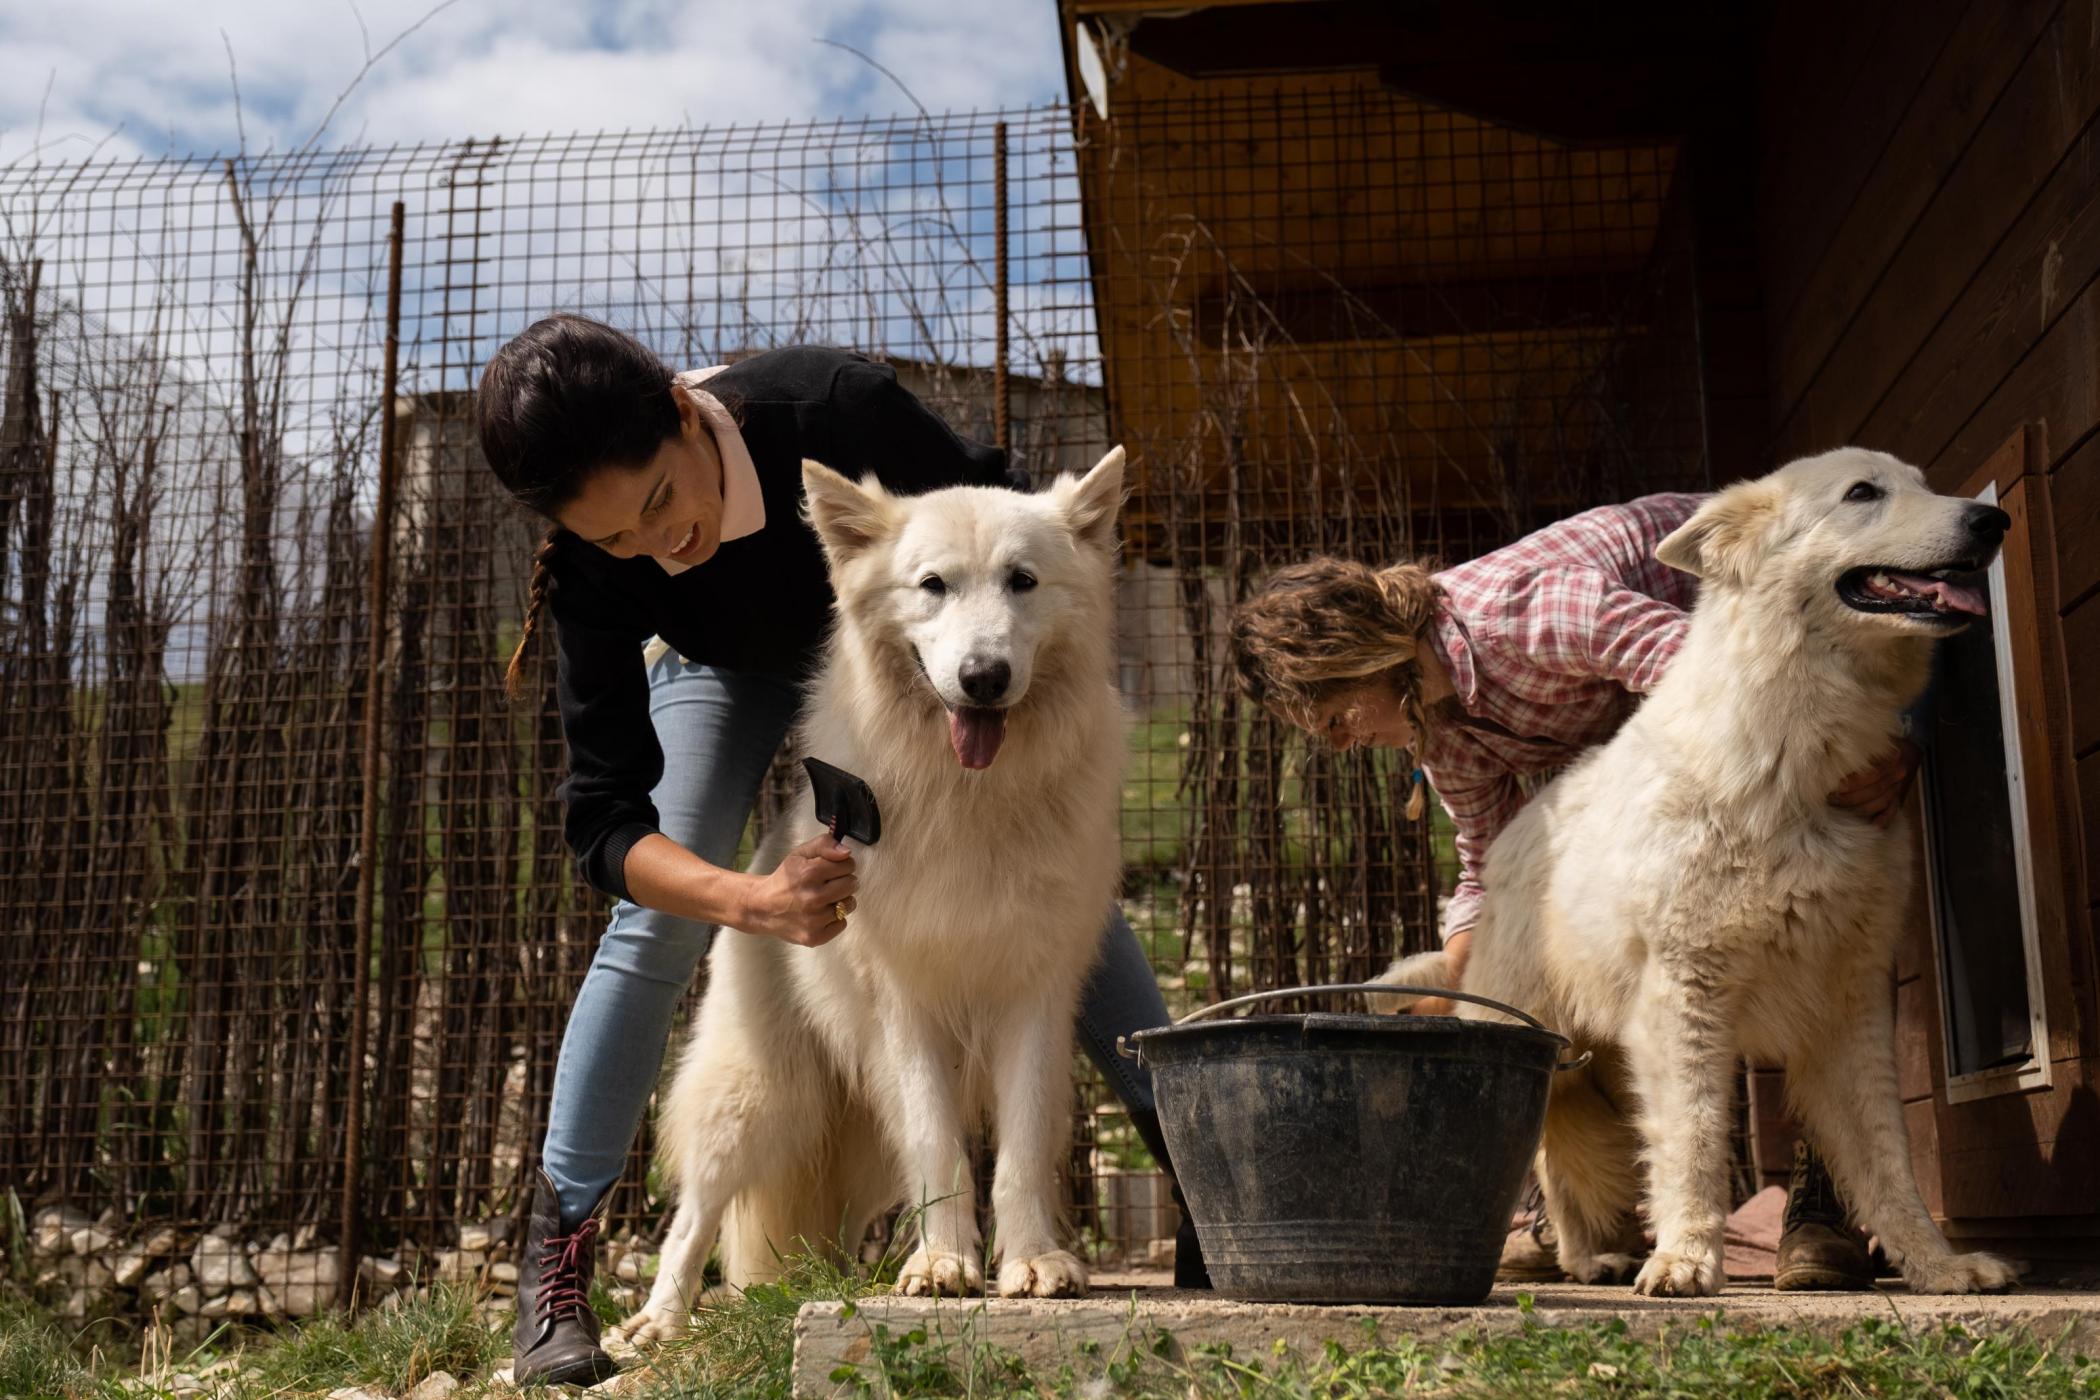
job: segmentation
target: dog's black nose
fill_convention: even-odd
[[[1967,528],[1971,535],[1982,541],[1994,544],[2001,542],[2012,523],[2010,516],[2002,510],[1992,506],[1978,504],[1968,507]]]
[[[994,705],[1004,696],[1011,679],[1011,669],[1008,661],[975,656],[966,657],[959,669],[958,677],[967,698],[980,705]]]

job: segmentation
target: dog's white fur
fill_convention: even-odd
[[[1683,648],[1653,693],[1609,743],[1590,753],[1528,803],[1491,849],[1464,988],[1520,1006],[1602,1052],[1596,1069],[1562,1077],[1551,1097],[1537,1168],[1566,1272],[1585,1283],[1626,1275],[1635,1261],[1600,1251],[1641,1195],[1635,1164],[1645,1159],[1656,1248],[1635,1279],[1642,1294],[1712,1294],[1721,1288],[1734,1070],[1739,1056],[1784,1063],[1794,1107],[1860,1222],[1879,1237],[1914,1292],[1966,1292],[2010,1286],[2015,1270],[1990,1254],[1955,1255],[1923,1205],[1912,1173],[1894,1066],[1891,985],[1895,947],[1912,886],[1911,844],[1902,819],[1883,829],[1827,803],[1827,794],[1889,750],[1903,709],[1922,691],[1940,622],[1854,610],[1838,597],[1836,579],[1858,564],[1929,570],[1979,551],[1965,524],[1971,503],[1930,494],[1918,470],[1882,453],[1842,448],[1722,492],[1658,546],[1657,557],[1702,579]],[[1400,961],[1384,977],[1392,983],[1450,985],[1440,952]],[[1847,501],[1849,487],[1864,480],[1887,494],[1875,502]],[[1461,1016],[1494,1015],[1461,1002]]]
[[[1038,494],[964,487],[901,498],[806,462],[807,511],[825,549],[838,603],[835,630],[800,724],[801,749],[865,777],[879,799],[883,830],[878,844],[856,850],[859,903],[844,934],[814,951],[724,929],[713,944],[706,995],[660,1117],[664,1162],[680,1196],[649,1302],[619,1329],[631,1341],[664,1339],[684,1327],[719,1227],[724,1282],[738,1288],[777,1276],[783,1255],[855,1245],[874,1215],[897,1204],[921,1208],[917,1249],[902,1266],[901,1291],[955,1295],[984,1289],[969,1146],[982,1113],[993,1114],[997,1153],[993,1187],[1001,1294],[1050,1296],[1083,1292],[1087,1271],[1059,1242],[1059,1166],[1069,1132],[1073,1027],[1082,981],[1097,954],[1120,870],[1116,815],[1125,750],[1123,711],[1113,686],[1112,583],[1124,453],[1117,447],[1083,478],[1065,477]],[[990,768],[967,772],[951,749],[947,707],[964,699],[956,673],[967,657],[1004,659],[1011,667],[1006,738]],[[787,849],[821,832],[802,792],[770,833],[753,867],[770,871]],[[1011,587],[1017,569],[1037,582],[1024,592]]]

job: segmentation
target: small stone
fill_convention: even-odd
[[[313,1249],[318,1237],[318,1227],[315,1223],[309,1222],[298,1229],[291,1239],[290,1246],[294,1251],[308,1251]]]
[[[290,1254],[293,1249],[292,1236],[287,1232],[280,1232],[255,1253],[262,1255],[282,1256]]]
[[[48,1257],[55,1257],[68,1251],[73,1236],[93,1223],[85,1213],[73,1208],[53,1206],[39,1211],[35,1216],[32,1229],[32,1248],[35,1253]]]
[[[493,1384],[505,1386],[513,1385],[514,1367],[514,1362],[508,1362],[494,1369],[489,1376],[489,1381]]]
[[[508,1261],[499,1261],[488,1265],[488,1277],[495,1283],[515,1287],[519,1278],[519,1271],[516,1265]]]
[[[37,1280],[40,1287],[83,1288],[87,1286],[90,1261],[76,1256],[62,1255],[38,1273]]]
[[[183,1237],[174,1226],[162,1226],[119,1255],[111,1266],[111,1272],[116,1272],[120,1289],[127,1289],[143,1278],[155,1260],[171,1255],[183,1247]]]
[[[490,1224],[468,1224],[461,1229],[457,1248],[463,1251],[477,1251],[486,1252],[496,1240],[497,1232]]]
[[[256,1312],[261,1316],[272,1319],[283,1319],[287,1314],[287,1308],[276,1292],[267,1285],[258,1285],[254,1291],[256,1296]]]
[[[614,1265],[613,1272],[618,1280],[628,1283],[638,1283],[641,1278],[641,1261],[637,1254],[630,1252],[621,1256]]]
[[[333,1304],[337,1290],[333,1282],[325,1284],[313,1283],[289,1283],[274,1291],[284,1314],[293,1317],[308,1317],[324,1311]]]
[[[176,1289],[168,1295],[167,1302],[180,1313],[189,1316],[200,1315],[206,1302],[201,1291],[195,1284],[186,1284]]]
[[[76,1321],[85,1319],[88,1314],[92,1295],[87,1289],[75,1289],[70,1295],[60,1311],[63,1318]]]
[[[115,1274],[111,1261],[100,1255],[85,1258],[85,1287],[94,1292],[106,1292],[115,1286]]]
[[[90,1225],[74,1231],[70,1238],[71,1253],[81,1256],[91,1256],[101,1254],[114,1246],[116,1238],[112,1232],[100,1226]]]
[[[396,1259],[380,1257],[367,1257],[360,1261],[360,1276],[367,1284],[379,1289],[390,1289],[397,1286],[405,1271],[402,1263]]]
[[[231,1292],[207,1300],[199,1310],[198,1316],[212,1319],[250,1317],[259,1314],[259,1300],[256,1292],[251,1288],[238,1288]]]
[[[435,1279],[439,1282],[463,1284],[475,1282],[487,1261],[484,1252],[477,1250],[453,1250],[440,1252],[436,1258]]]
[[[240,1239],[243,1232],[238,1224],[231,1222],[223,1222],[211,1227],[206,1233],[210,1237],[218,1239],[231,1241]]]
[[[327,1400],[390,1400],[383,1391],[366,1387],[358,1386],[340,1388],[329,1393]]]
[[[448,1400],[460,1387],[460,1381],[448,1371],[437,1371],[426,1377],[407,1393],[406,1400]]]
[[[273,1286],[296,1284],[335,1284],[340,1276],[340,1253],[334,1250],[294,1253],[273,1250],[257,1255],[252,1264],[263,1281]]]
[[[206,1291],[217,1292],[232,1288],[251,1288],[261,1280],[235,1240],[216,1234],[209,1234],[198,1241],[190,1261],[195,1278]]]
[[[190,1284],[193,1276],[190,1268],[186,1263],[179,1262],[143,1277],[139,1285],[141,1298],[149,1304],[165,1301],[176,1291]]]

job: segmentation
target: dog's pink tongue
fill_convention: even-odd
[[[1943,611],[1957,611],[1980,617],[1987,615],[1987,606],[1979,590],[1965,585],[1921,575],[1892,572],[1891,577],[1916,594],[1931,599],[1936,607]]]
[[[980,770],[990,766],[1003,742],[1006,718],[1004,709],[965,707],[950,712],[952,746],[961,765],[967,769]]]

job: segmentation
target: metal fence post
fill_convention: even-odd
[[[378,478],[371,537],[362,806],[360,827],[350,1057],[342,1171],[338,1305],[347,1308],[354,1300],[360,1262],[362,1137],[375,882],[382,710],[381,672],[387,634],[387,605],[398,450],[396,408],[405,205],[395,200],[391,209]]]
[[[995,313],[996,317],[994,379],[995,434],[998,445],[1010,462],[1012,451],[1009,357],[1010,314],[1009,299],[1008,126],[1004,121],[995,124],[994,167],[995,241]]]

